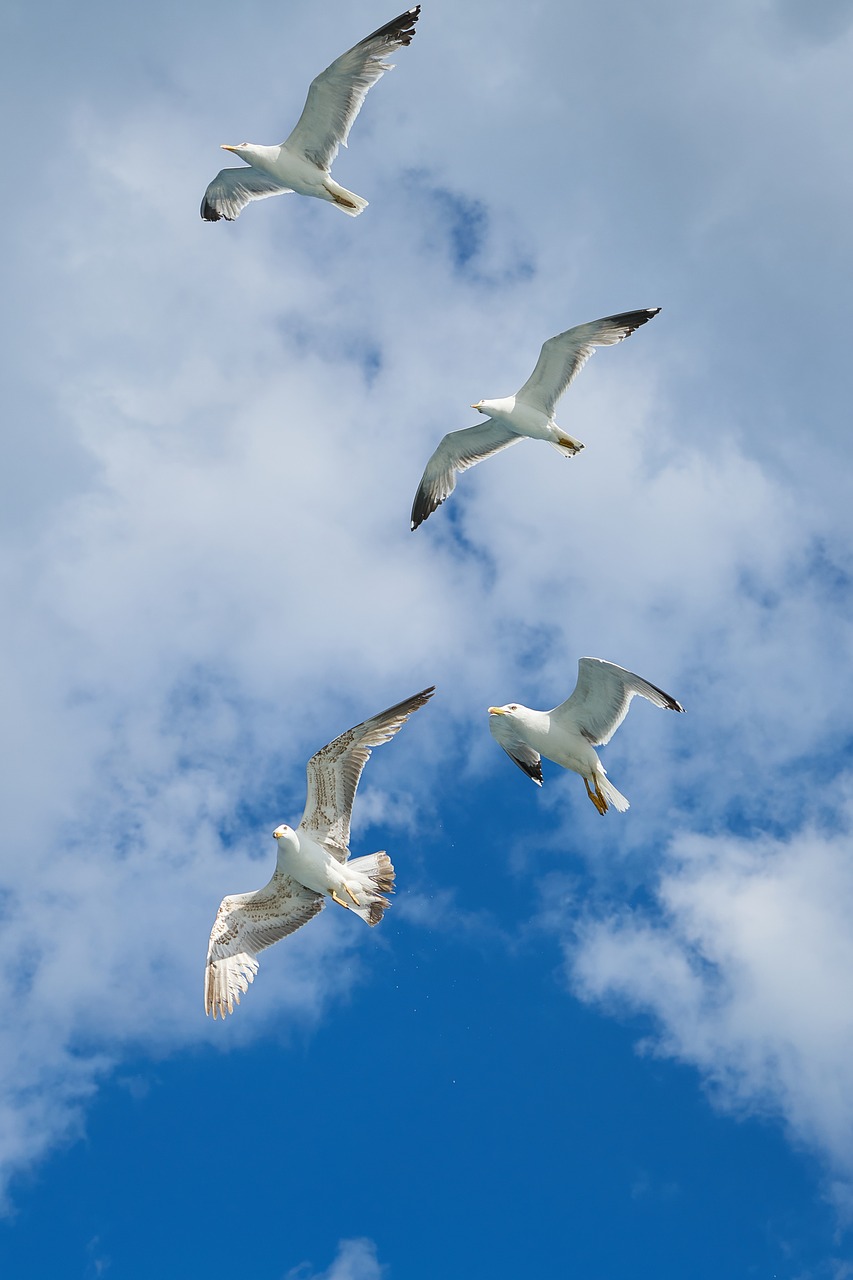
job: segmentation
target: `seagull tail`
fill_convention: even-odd
[[[358,898],[361,905],[350,908],[372,927],[380,922],[385,911],[391,904],[383,894],[394,892],[395,871],[390,859],[384,850],[373,854],[350,860],[346,865],[347,880]]]
[[[362,213],[364,209],[368,207],[368,201],[342,187],[330,177],[327,177],[323,185],[328,194],[328,199],[349,216],[355,217]]]
[[[598,785],[605,798],[606,802],[613,807],[619,812],[626,812],[630,807],[628,799],[622,795],[609,780],[602,769],[597,776]]]

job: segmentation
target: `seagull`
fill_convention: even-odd
[[[516,703],[488,708],[490,732],[516,764],[538,785],[542,785],[541,756],[583,776],[589,798],[602,816],[612,804],[621,813],[629,808],[629,802],[610,782],[594,748],[609,741],[626,716],[632,697],[641,695],[657,706],[680,712],[685,710],[674,698],[635,674],[615,664],[593,657],[582,657],[578,664],[578,680],[574,691],[566,701],[550,711],[537,711]]]
[[[556,424],[553,413],[557,402],[597,347],[619,343],[660,312],[660,307],[618,314],[576,326],[547,340],[543,345],[533,373],[515,395],[493,400],[482,400],[470,406],[488,417],[485,422],[445,435],[428,462],[415,497],[411,514],[411,530],[415,530],[454,490],[457,474],[526,437],[546,440],[565,457],[571,457],[585,447]]]
[[[211,931],[205,973],[204,1004],[206,1013],[224,1018],[247,990],[259,967],[255,958],[260,951],[300,928],[322,910],[328,898],[358,915],[370,926],[378,924],[390,902],[382,895],[393,891],[395,872],[389,856],[383,851],[350,860],[349,848],[351,812],[361,773],[374,747],[390,740],[415,711],[424,705],[434,693],[434,685],[343,733],[311,758],[307,766],[307,795],[304,813],[296,831],[284,823],[272,832],[277,844],[277,863],[269,883],[258,891],[226,896],[220,905]]]
[[[419,4],[372,33],[334,61],[312,81],[300,120],[285,142],[272,146],[248,143],[222,146],[252,167],[245,169],[228,168],[220,171],[207,188],[201,206],[201,216],[205,221],[234,220],[249,202],[274,195],[294,192],[327,200],[352,217],[359,216],[369,202],[339,185],[331,178],[330,169],[341,145],[346,146],[349,133],[369,90],[392,65],[382,59],[411,42],[420,11]]]

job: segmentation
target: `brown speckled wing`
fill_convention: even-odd
[[[311,834],[318,842],[326,844],[342,863],[347,860],[352,808],[362,771],[374,747],[390,740],[414,712],[425,704],[434,692],[434,685],[345,732],[311,758],[307,766],[307,792],[306,805],[299,828]]]
[[[316,893],[289,877],[276,874],[265,888],[256,892],[228,896],[221,902],[210,936],[205,975],[205,1013],[224,1018],[240,1000],[240,994],[246,992],[259,968],[255,957],[258,953],[298,929],[321,911],[325,901],[323,895]]]

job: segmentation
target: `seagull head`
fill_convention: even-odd
[[[283,839],[287,840],[290,837],[295,837],[295,833],[289,825],[285,824],[281,824],[273,831],[273,838],[278,841]]]
[[[245,142],[237,145],[221,144],[221,149],[227,150],[250,164],[250,158],[256,151],[255,144]]]
[[[476,410],[481,413],[485,413],[487,411],[483,409],[484,400],[478,402],[471,405],[470,407]]]
[[[543,713],[532,709],[522,704],[513,703],[498,707],[488,707],[489,723],[490,732],[500,740],[507,734],[526,736],[527,732],[540,727]]]

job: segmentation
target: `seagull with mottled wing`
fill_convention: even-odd
[[[390,740],[414,712],[425,704],[434,693],[433,685],[342,734],[308,760],[306,806],[297,830],[282,823],[273,833],[278,848],[276,868],[268,884],[258,891],[226,896],[221,903],[210,936],[205,975],[204,1002],[206,1012],[216,1017],[231,1013],[257,972],[256,954],[300,928],[321,911],[328,899],[354,912],[373,927],[390,904],[385,894],[393,891],[395,873],[390,858],[383,851],[350,860],[349,840],[352,808],[361,775],[374,747]]]

